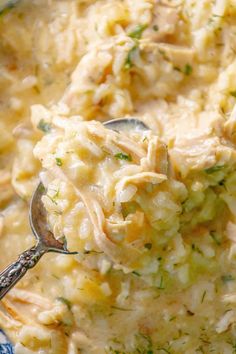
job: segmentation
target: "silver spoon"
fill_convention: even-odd
[[[60,242],[60,240],[55,239],[53,233],[49,230],[47,222],[47,214],[42,202],[42,197],[45,193],[45,189],[42,183],[40,183],[37,188],[31,200],[29,215],[30,225],[37,242],[35,246],[23,252],[16,261],[11,264],[4,270],[0,274],[0,299],[2,299],[7,293],[25,274],[29,269],[34,267],[45,253],[52,252],[60,253],[70,255],[76,254],[79,252],[70,252],[67,248],[66,241]],[[103,124],[105,127],[119,132],[128,130],[141,132],[150,130],[145,124],[137,119],[132,118],[130,119],[118,119],[109,121]]]

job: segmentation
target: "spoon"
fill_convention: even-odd
[[[4,270],[0,274],[0,299],[2,299],[15,284],[24,276],[27,271],[35,266],[43,255],[48,252],[54,252],[69,255],[77,254],[79,252],[71,252],[67,249],[66,240],[59,240],[55,239],[53,233],[49,230],[47,222],[47,214],[42,202],[42,197],[45,193],[45,189],[42,183],[40,183],[33,195],[30,205],[29,218],[32,231],[37,241],[36,245],[23,252],[16,261],[12,263]],[[107,128],[118,132],[131,130],[139,132],[148,131],[148,127],[142,122],[134,118],[129,119],[118,119],[109,121],[103,124]]]

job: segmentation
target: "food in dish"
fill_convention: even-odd
[[[27,221],[28,203],[40,177],[46,189],[43,202],[48,213],[49,225],[57,238],[65,237],[71,250],[79,250],[78,256],[48,254],[2,301],[3,309],[0,313],[0,324],[14,342],[16,354],[43,353],[48,354],[103,353],[234,353],[236,341],[235,327],[236,309],[235,242],[236,164],[235,141],[235,26],[236,4],[232,1],[156,1],[152,0],[52,1],[43,0],[32,2],[24,0],[1,14],[0,21],[0,118],[0,160],[1,252],[0,266],[4,267],[34,242]],[[104,121],[123,117],[135,117],[151,128],[148,132],[128,131],[120,134],[103,126]]]

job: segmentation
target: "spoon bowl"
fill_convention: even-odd
[[[53,233],[49,230],[47,222],[47,214],[42,202],[42,197],[45,193],[45,189],[42,183],[39,184],[31,200],[30,207],[29,217],[31,229],[38,243],[37,244],[38,248],[45,249],[46,252],[54,252],[66,254],[77,254],[77,252],[68,252],[66,242],[67,241],[61,242],[54,237]]]

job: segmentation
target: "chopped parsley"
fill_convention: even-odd
[[[187,314],[190,316],[194,316],[195,314],[191,311],[188,309],[187,310]]]
[[[232,349],[234,349],[234,353],[236,353],[236,342],[234,343],[229,343],[232,345]]]
[[[172,316],[169,320],[169,322],[174,321],[177,317],[176,316]]]
[[[160,283],[158,287],[156,287],[160,290],[161,290],[165,289],[164,285],[163,276],[161,276]]]
[[[67,306],[68,310],[71,310],[71,306],[72,306],[70,301],[67,299],[63,297],[58,297],[55,299],[59,301]]]
[[[142,275],[136,271],[134,271],[131,273],[139,277]]]
[[[146,23],[145,25],[140,24],[138,25],[137,25],[135,29],[127,35],[130,37],[136,39],[141,39],[143,31],[147,28],[147,27]]]
[[[206,289],[203,293],[201,300],[201,303],[203,303],[206,295]]]
[[[100,251],[90,250],[86,250],[82,253],[87,255],[88,254],[101,254],[105,252],[102,251],[98,252]]]
[[[153,25],[153,30],[157,32],[159,30],[159,26],[157,25]]]
[[[56,165],[58,166],[62,166],[63,164],[61,158],[56,157],[55,159],[56,161]]]
[[[61,324],[65,326],[70,327],[74,324],[73,323],[72,319],[68,318],[63,318],[63,321],[62,319]],[[69,334],[64,333],[67,335]]]
[[[132,161],[132,158],[130,154],[126,154],[121,152],[119,153],[118,153],[114,155],[116,159],[130,161]]]
[[[146,243],[144,246],[146,249],[151,250],[152,246],[152,243]]]
[[[225,274],[227,275],[222,275],[221,278],[222,282],[225,283],[232,281],[236,280],[235,279],[231,274]]]
[[[236,98],[236,90],[232,91],[231,90],[230,95]]]
[[[172,68],[176,71],[181,72],[181,69],[179,67],[175,66]]]
[[[142,348],[142,350],[140,350],[137,348],[138,349],[134,352],[137,353],[154,354],[153,348],[153,344],[152,339],[149,335],[139,332],[140,333],[136,334],[137,341],[140,349]]]
[[[128,70],[132,68],[134,64],[133,63],[133,57],[138,47],[135,45],[134,47],[129,50],[131,51],[129,51],[126,59],[124,65],[124,69]]]
[[[186,64],[183,70],[184,74],[187,76],[191,75],[193,71],[193,69],[191,65],[190,64]]]
[[[115,306],[111,306],[111,308],[116,310],[123,311],[133,311],[133,309],[123,308]]]
[[[225,184],[225,180],[223,179],[218,183],[220,186],[224,186]]]
[[[47,122],[43,119],[41,119],[38,124],[37,128],[43,132],[45,133],[49,133],[50,132],[52,128],[51,124]]]
[[[170,61],[170,60],[165,51],[166,50],[159,49],[158,51],[162,56],[164,60],[169,61]]]
[[[200,254],[202,254],[201,250],[194,244],[191,245],[192,250]]]
[[[56,200],[59,196],[59,189],[58,189],[53,196],[51,196],[47,194],[47,197],[51,200],[52,204],[53,202],[56,206],[57,204]]]
[[[210,232],[210,236],[211,236],[213,240],[218,246],[221,245],[222,242],[220,237],[219,234],[213,231]]]
[[[206,172],[204,173],[211,174],[217,172],[223,169],[224,167],[224,165],[217,165],[213,166],[204,170]]]
[[[52,273],[52,277],[53,277],[58,280],[60,279],[57,275],[53,274]]]
[[[213,23],[216,19],[217,18],[224,18],[224,15],[213,14],[208,20],[208,23],[209,25]]]

